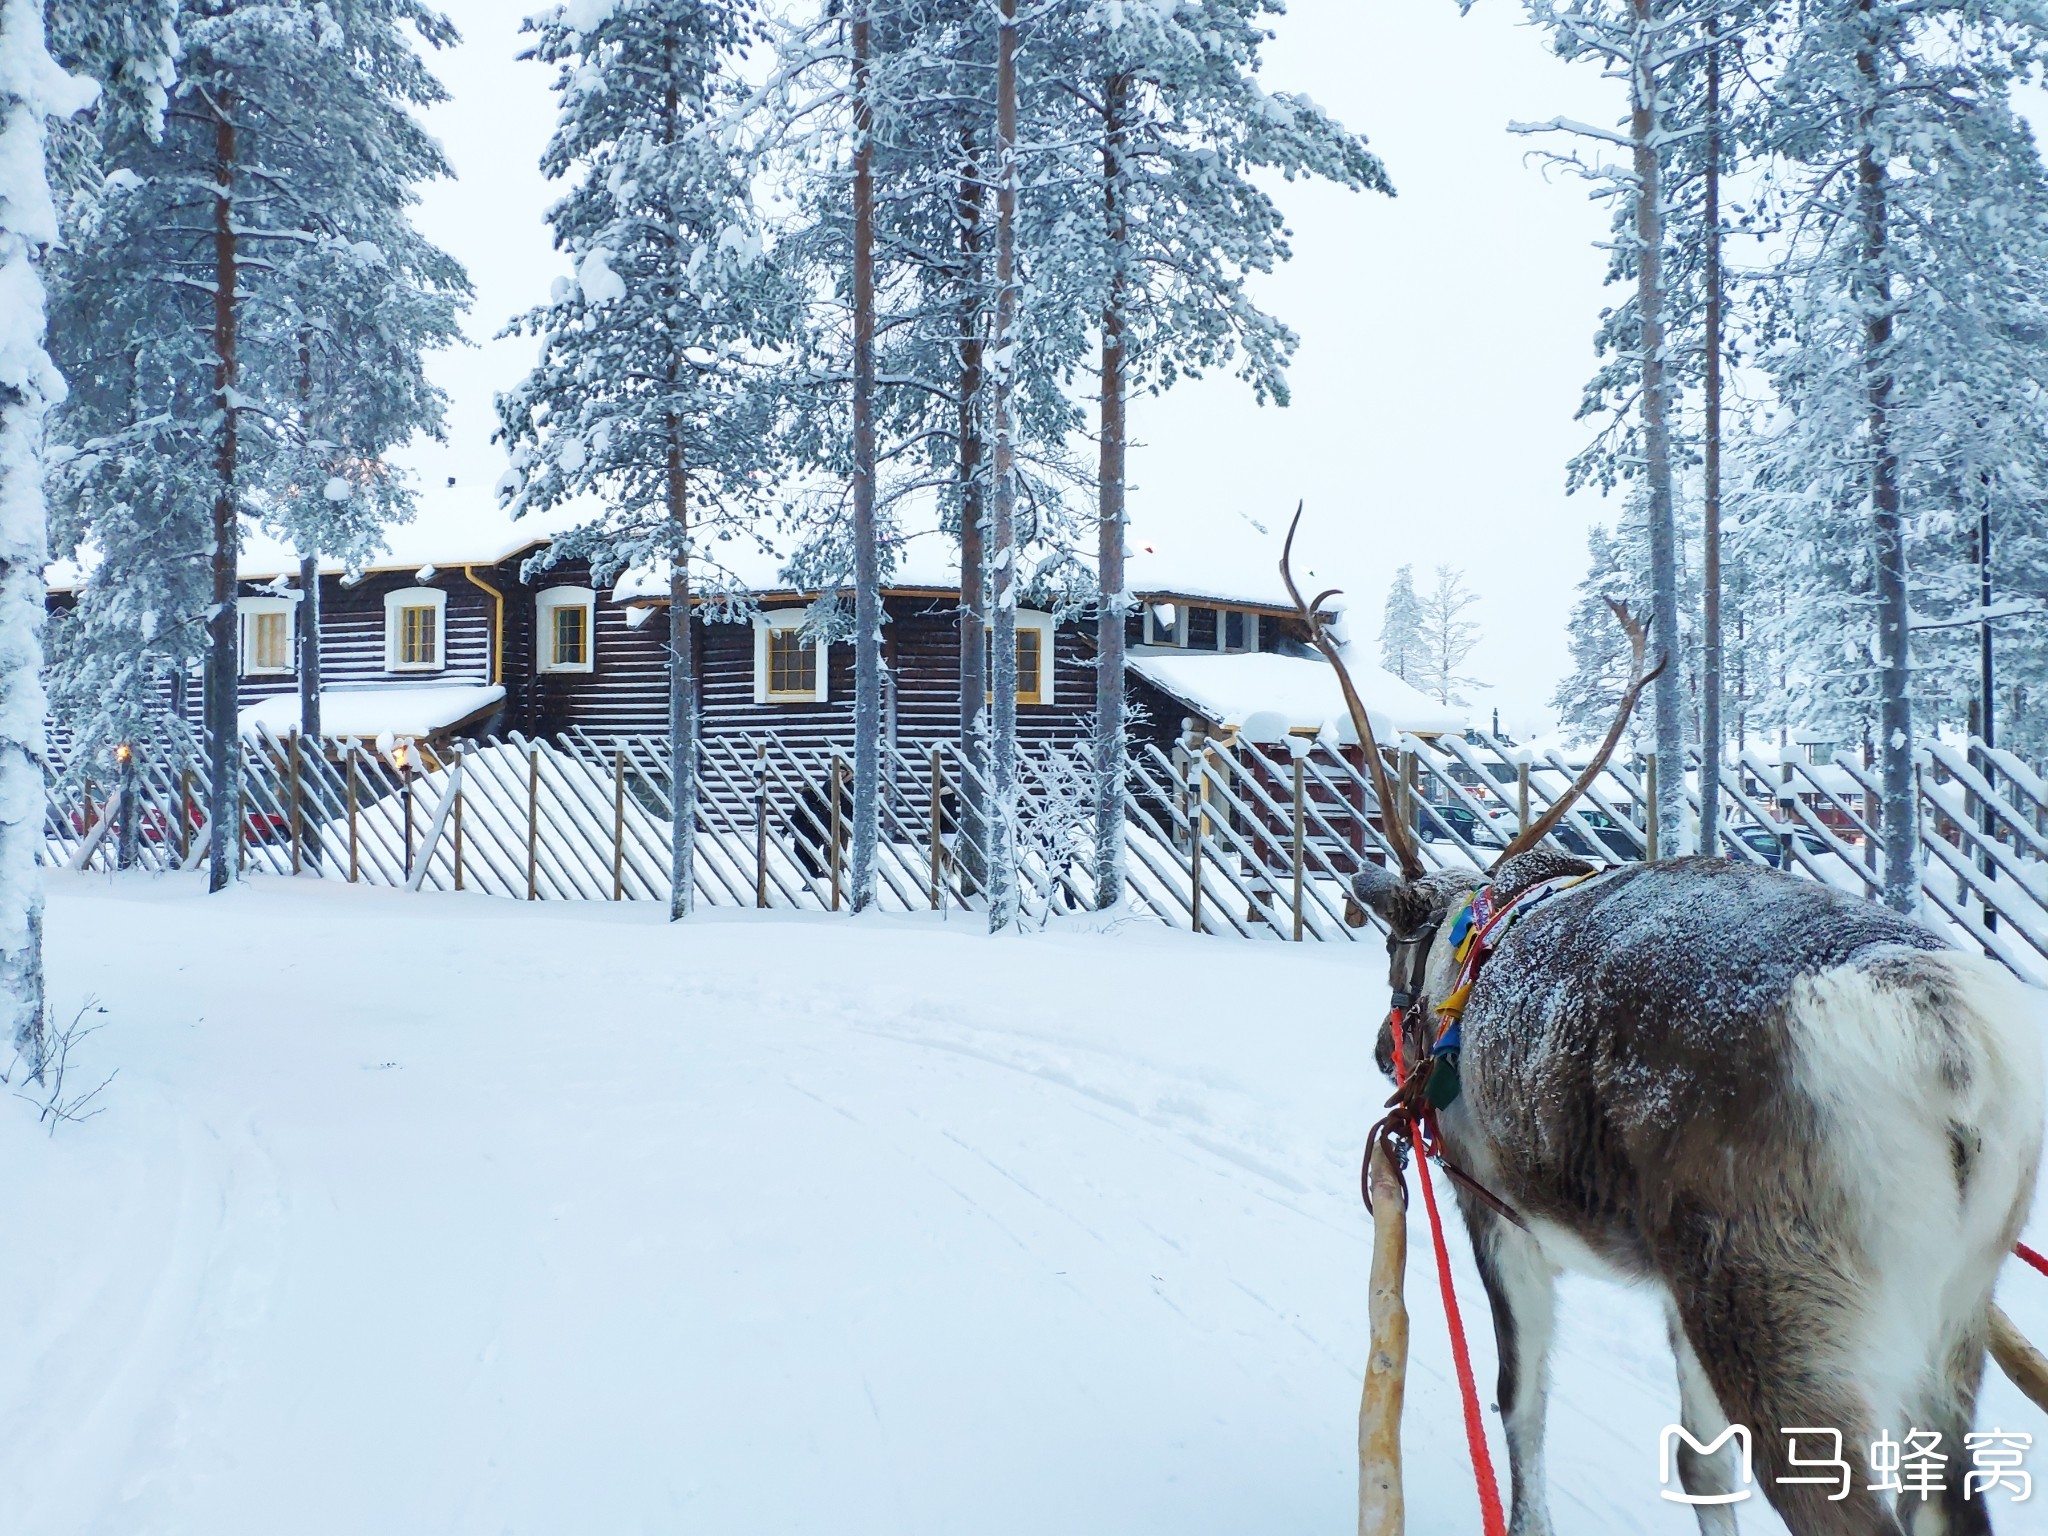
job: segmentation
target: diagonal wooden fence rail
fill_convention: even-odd
[[[244,742],[235,854],[243,870],[534,900],[669,900],[673,776],[665,738],[570,732],[549,741],[513,734],[442,745],[257,734]],[[1364,862],[1385,862],[1380,809],[1357,751],[1295,736],[1275,745],[1213,739],[1133,748],[1126,761],[1124,907],[1130,914],[1203,933],[1297,941],[1353,941],[1348,882]],[[699,745],[695,824],[695,899],[708,906],[835,910],[849,899],[851,766],[845,752],[735,734]],[[1923,891],[1929,912],[2024,976],[2048,980],[2048,786],[2021,759],[1974,742],[1922,751],[1917,789]],[[45,846],[48,864],[76,869],[196,867],[206,854],[207,775],[199,743],[181,722],[171,721],[113,761],[69,759],[59,736],[50,755]],[[992,797],[984,768],[953,741],[888,747],[882,783],[876,897],[885,910],[983,911]],[[1571,782],[1575,765],[1478,733],[1465,738],[1403,738],[1389,755],[1395,806],[1435,867],[1484,867]],[[1723,771],[1722,812],[1727,857],[1773,864],[1862,895],[1880,889],[1875,782],[1859,764],[1768,763],[1751,754]],[[1015,841],[1025,916],[1035,922],[1093,906],[1094,776],[1086,746],[1023,748],[1018,805],[1004,822]],[[1613,762],[1550,835],[1555,848],[1609,862],[1656,856],[1651,775]],[[1675,789],[1698,812],[1697,766]]]

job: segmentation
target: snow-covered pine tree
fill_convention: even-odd
[[[1257,77],[1278,0],[1194,0],[1176,6],[1063,0],[1033,24],[1032,67],[1071,103],[1075,163],[1065,172],[1066,195],[1034,241],[1038,268],[1070,271],[1086,301],[1072,310],[1070,325],[1094,323],[1099,343],[1096,555],[1100,588],[1096,662],[1097,904],[1111,906],[1123,892],[1124,683],[1127,400],[1132,391],[1162,391],[1181,377],[1229,366],[1252,385],[1259,401],[1288,402],[1285,368],[1296,344],[1293,333],[1251,301],[1247,275],[1270,270],[1290,255],[1282,216],[1255,173],[1320,176],[1355,190],[1393,191],[1382,166],[1366,145],[1303,95],[1266,91]]]
[[[1587,60],[1626,82],[1629,111],[1620,130],[1601,129],[1560,119],[1514,125],[1518,132],[1565,132],[1589,143],[1626,151],[1627,161],[1575,152],[1557,157],[1589,178],[1615,209],[1608,281],[1632,283],[1630,299],[1603,317],[1596,344],[1610,357],[1588,386],[1581,416],[1607,416],[1610,425],[1573,466],[1573,483],[1591,478],[1606,487],[1622,477],[1641,480],[1651,547],[1652,634],[1655,645],[1670,648],[1678,631],[1676,518],[1673,491],[1673,377],[1667,314],[1666,264],[1670,214],[1666,159],[1672,139],[1671,87],[1674,73],[1692,54],[1699,19],[1684,0],[1528,0],[1530,18],[1549,33],[1560,57]],[[1677,667],[1668,665],[1651,688],[1656,751],[1667,763],[1684,764],[1686,739]],[[1660,844],[1675,851],[1685,846],[1687,820],[1682,796],[1663,796],[1659,804]]]
[[[1437,566],[1431,587],[1421,594],[1419,609],[1420,654],[1419,685],[1444,705],[1466,705],[1459,689],[1480,685],[1479,680],[1459,672],[1480,638],[1479,624],[1465,615],[1480,600],[1465,584],[1463,573],[1447,565]]]
[[[542,338],[541,362],[498,406],[514,464],[499,487],[514,515],[588,497],[602,510],[552,545],[545,559],[586,558],[599,582],[632,565],[664,565],[669,573],[672,919],[686,916],[693,902],[698,740],[692,609],[700,598],[738,595],[716,549],[760,514],[756,501],[777,466],[777,404],[766,373],[773,354],[796,337],[803,296],[770,252],[751,195],[752,160],[735,122],[748,88],[741,74],[746,46],[759,35],[752,0],[574,0],[528,21],[537,38],[529,56],[556,67],[560,117],[542,165],[572,185],[548,213],[558,247],[570,254],[576,277],[557,281],[551,301],[514,322],[513,331]]]
[[[251,505],[271,531],[300,555],[299,654],[300,729],[309,736],[321,734],[320,565],[324,557],[359,569],[380,548],[383,530],[413,517],[415,497],[411,482],[384,457],[419,434],[439,436],[444,400],[423,370],[426,353],[456,343],[469,284],[460,266],[411,227],[408,195],[356,201],[348,239],[336,237],[290,249],[279,260],[273,304],[287,310],[299,340],[286,395],[290,414],[275,422],[277,458],[265,486],[252,492]],[[394,156],[421,145],[402,141],[389,146]],[[401,180],[382,185],[388,193],[406,187]]]
[[[1423,661],[1422,612],[1421,599],[1415,587],[1413,565],[1404,564],[1395,571],[1386,599],[1378,639],[1382,669],[1405,682],[1417,683],[1422,675]]]
[[[2013,94],[2048,46],[2048,7],[1972,0],[1826,0],[1786,15],[1764,139],[1778,159],[1786,251],[1773,288],[1771,345],[1762,355],[1781,409],[1749,442],[1761,494],[1744,543],[1775,579],[1789,690],[1807,706],[1810,723],[1874,729],[1882,792],[1885,901],[1904,911],[1918,904],[1917,826],[1913,769],[1915,697],[1926,689],[1910,644],[1914,557],[1925,559],[1917,587],[1939,592],[1942,563],[1965,558],[1979,497],[2038,504],[2048,452],[2036,363],[2048,307],[2048,179]]]
[[[1573,667],[1551,697],[1562,730],[1573,739],[1597,742],[1611,721],[1630,680],[1632,660],[1627,638],[1614,622],[1607,601],[1638,602],[1642,584],[1616,535],[1597,523],[1588,529],[1588,570],[1580,584],[1567,623],[1567,636]],[[1641,751],[1644,725],[1639,715],[1630,719],[1627,738],[1632,751]]]
[[[786,572],[831,594],[849,587],[860,607],[854,488],[868,477],[856,473],[851,405],[855,386],[854,221],[855,146],[865,145],[872,211],[873,383],[874,539],[878,576],[885,576],[901,545],[899,509],[935,499],[962,545],[961,734],[969,755],[993,753],[989,676],[994,615],[988,608],[993,376],[989,336],[999,292],[994,278],[996,10],[967,0],[869,0],[857,9],[825,5],[782,38],[777,77],[765,94],[781,171],[802,210],[779,244],[817,294],[808,329],[812,357],[794,387],[801,399],[794,457],[828,489],[799,501],[798,550]],[[1017,577],[1020,594],[1034,584],[1033,563],[1058,562],[1066,528],[1062,491],[1073,479],[1065,444],[1078,420],[1061,384],[1078,347],[1057,267],[1033,268],[1030,198],[1020,200],[1015,254],[1018,304],[1009,324],[1011,470],[1016,482]],[[975,855],[992,844],[975,791],[993,772],[984,760],[963,785],[963,865],[970,879],[985,879]],[[1051,138],[1036,131],[1051,93],[1020,71],[1018,113],[1030,144]],[[866,17],[863,89],[855,91],[849,19]],[[856,687],[856,849],[860,848],[860,702]],[[856,108],[865,101],[870,132],[856,133]],[[1033,166],[1022,173],[1035,190],[1046,175]]]
[[[69,451],[62,479],[67,540],[96,562],[74,620],[65,627],[66,686],[87,740],[119,740],[147,713],[166,674],[203,655],[211,889],[232,882],[239,798],[237,557],[243,515],[266,511],[290,463],[309,316],[340,313],[355,293],[312,304],[310,252],[363,246],[401,223],[419,181],[447,172],[440,151],[410,114],[442,96],[418,51],[455,40],[448,21],[419,0],[183,0],[172,20],[180,46],[178,77],[158,133],[142,123],[115,126],[100,145],[107,172],[82,209],[57,277],[60,359],[76,386],[57,423]],[[460,280],[445,258],[408,275],[425,292]],[[438,399],[417,394],[423,428],[436,424]],[[444,333],[437,321],[412,340],[424,347]]]
[[[97,95],[96,82],[60,67],[48,50],[41,0],[5,0],[0,5],[0,1009],[0,1027],[34,1079],[42,1078],[46,1011],[42,958],[42,883],[37,865],[44,815],[44,692],[41,673],[48,540],[43,477],[43,429],[45,413],[63,398],[65,384],[45,349],[46,299],[38,264],[60,234],[45,151],[47,121],[83,112]]]

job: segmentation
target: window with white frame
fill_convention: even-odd
[[[245,676],[269,676],[290,675],[296,671],[294,620],[301,593],[242,598],[238,602],[240,633],[241,673]]]
[[[1055,626],[1051,615],[1033,610],[1018,610],[1015,621],[1016,665],[1016,700],[1019,705],[1046,705],[1054,702]],[[993,676],[992,656],[988,676]]]
[[[809,608],[792,608],[760,614],[755,619],[754,702],[759,703],[828,703],[828,647],[826,641],[806,636],[803,628],[810,615]]]
[[[566,586],[544,590],[536,596],[537,628],[537,670],[543,673],[590,673],[594,671],[594,629],[595,593],[590,587]]]
[[[1148,603],[1145,610],[1145,644],[1158,646],[1184,647],[1186,643],[1186,606],[1164,601]]]
[[[1226,609],[1222,612],[1218,637],[1218,649],[1227,652],[1256,652],[1259,648],[1261,615],[1241,610]]]
[[[387,670],[401,672],[437,672],[445,669],[447,592],[436,588],[418,587],[396,590],[385,597]]]

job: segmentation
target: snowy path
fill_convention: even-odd
[[[114,885],[62,879],[50,915],[55,999],[68,1010],[92,993],[110,1009],[86,1066],[121,1067],[101,1119],[42,1138],[22,1104],[0,1109],[0,1485],[7,1533],[408,1536],[412,1533],[1263,1533],[1349,1530],[1368,1233],[1355,1196],[1357,1145],[1385,1090],[1367,1060],[1384,962],[1374,948],[1252,946],[1132,928],[995,942],[930,920],[714,917],[671,931],[647,908],[541,906],[267,881],[212,903],[183,880]],[[1659,1325],[1646,1298],[1573,1283],[1553,1409],[1552,1503],[1561,1533],[1690,1532],[1690,1514],[1656,1497],[1656,1433],[1675,1407]],[[1477,1525],[1419,1214],[1409,1282],[1417,1336],[1407,1435],[1415,1536],[1463,1536]],[[2048,1285],[2011,1272],[2007,1302],[2037,1336],[2048,1335]],[[2001,1381],[1984,1421],[2040,1429]],[[2048,1530],[2024,1505],[2002,1531]],[[1745,1531],[1780,1529],[1752,1502]],[[1461,1259],[1467,1306],[1485,1307]]]

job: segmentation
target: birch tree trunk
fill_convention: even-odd
[[[223,91],[215,107],[214,340],[216,356],[215,385],[221,411],[215,465],[217,482],[212,521],[212,609],[208,619],[204,685],[205,742],[209,769],[209,891],[219,893],[235,881],[240,792],[238,722],[238,615],[237,602],[239,441],[236,397],[239,252],[233,216],[237,137],[232,115],[236,98]]]
[[[1125,254],[1128,241],[1123,186],[1128,76],[1119,72],[1105,83],[1103,155],[1105,238],[1113,268],[1101,322],[1098,565],[1099,589],[1095,739],[1095,900],[1098,910],[1115,907],[1123,892],[1124,831],[1125,629],[1127,602],[1124,569],[1126,514]]]
[[[64,384],[43,349],[47,326],[43,286],[35,265],[39,251],[57,237],[42,149],[46,116],[82,109],[92,99],[89,84],[68,78],[48,56],[40,0],[7,0],[0,8],[0,56],[8,65],[1,132],[18,151],[0,166],[0,281],[14,301],[0,317],[0,334],[18,375],[0,390],[0,1011],[0,1037],[14,1045],[33,1081],[42,1081],[47,1006],[42,958],[43,884],[37,861],[44,824],[45,695],[42,680],[47,522],[41,454],[43,416],[64,394]]]
[[[1706,155],[1703,180],[1704,267],[1703,446],[1703,563],[1702,764],[1700,783],[1699,852],[1710,857],[1719,854],[1719,803],[1722,741],[1721,519],[1723,244],[1719,221],[1719,191],[1722,132],[1720,95],[1721,56],[1717,17],[1710,15],[1706,25],[1708,48],[1705,64]]]
[[[1887,906],[1910,913],[1918,906],[1917,848],[1910,693],[1907,574],[1896,451],[1890,420],[1894,382],[1891,359],[1894,323],[1888,267],[1889,252],[1887,171],[1876,142],[1876,104],[1880,89],[1874,25],[1865,6],[1867,33],[1856,55],[1867,92],[1858,119],[1857,185],[1863,273],[1858,296],[1863,316],[1863,371],[1866,384],[1879,646],[1881,829],[1884,856],[1883,897]]]
[[[985,555],[986,509],[982,478],[984,377],[980,293],[982,273],[982,170],[970,135],[963,135],[963,166],[957,210],[964,270],[964,291],[960,306],[960,367],[957,421],[961,510],[960,541],[961,599],[960,607],[959,712],[962,754],[986,775],[985,741],[988,686],[988,614]],[[986,819],[981,784],[964,774],[958,789],[959,822],[958,861],[964,885],[971,891],[985,880]]]
[[[1017,704],[1014,437],[1011,400],[1014,372],[1009,354],[1018,301],[1014,281],[1017,169],[1016,0],[1001,0],[998,32],[996,314],[992,330],[993,380],[992,548],[989,553],[991,601],[990,686],[992,697],[991,772],[993,798],[989,820],[989,912],[991,932],[1014,924],[1018,918],[1017,823],[1018,779],[1016,724]]]
[[[855,122],[852,277],[853,318],[852,485],[855,568],[855,671],[853,809],[850,857],[852,911],[861,912],[874,902],[878,827],[882,696],[881,613],[877,532],[874,406],[875,362],[873,119],[869,62],[870,29],[868,0],[861,0],[851,25],[854,66]]]
[[[1633,150],[1642,390],[1642,423],[1652,571],[1653,645],[1667,652],[1671,662],[1653,685],[1655,748],[1668,789],[1658,804],[1659,846],[1665,858],[1685,849],[1684,741],[1675,518],[1670,469],[1669,392],[1665,346],[1663,257],[1664,219],[1660,134],[1661,78],[1654,58],[1662,40],[1655,0],[1632,0],[1634,23],[1631,36],[1631,138]]]

